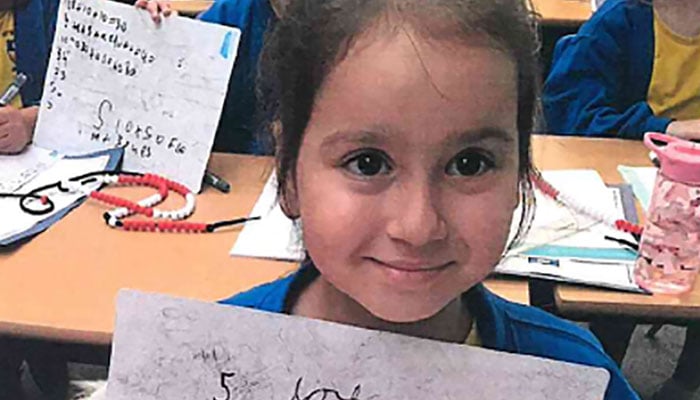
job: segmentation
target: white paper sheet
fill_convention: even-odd
[[[41,193],[50,197],[54,204],[54,212],[38,216],[27,214],[21,210],[18,198],[0,198],[0,241],[4,240],[25,231],[41,221],[49,218],[71,204],[83,197],[85,195],[72,193],[63,193],[56,190],[52,190]],[[92,158],[70,159],[65,158],[56,162],[23,187],[19,192],[24,193],[28,192],[35,188],[80,175],[87,172],[103,170],[109,161],[110,155],[104,155]],[[85,185],[88,190],[93,190],[98,187],[98,183]]]
[[[603,399],[609,376],[607,370],[532,357],[419,339],[314,320],[241,308],[125,291],[120,293],[117,302],[117,315],[107,390],[108,400],[171,400],[176,399],[251,400],[255,399],[330,400],[411,400],[416,399],[511,400],[599,400]]]
[[[0,155],[0,192],[5,193],[12,193],[36,177],[36,176],[50,167],[61,158],[60,154],[50,150],[43,149],[31,144],[25,151],[17,155]]]
[[[42,147],[70,154],[82,154],[113,147],[125,147],[124,169],[157,173],[178,181],[195,191],[199,190],[219,119],[239,41],[240,30],[181,17],[165,18],[158,27],[147,13],[132,6],[102,0],[63,0],[60,4],[56,31],[34,141]]]
[[[604,234],[616,233],[614,229],[606,227],[587,217],[559,204],[536,190],[536,200],[535,217],[532,223],[531,228],[522,245],[514,251],[519,251],[545,244],[555,244],[563,246],[592,247],[596,248],[603,247],[608,248],[617,246],[612,242],[604,240]],[[543,177],[559,191],[575,198],[588,207],[595,210],[600,210],[619,218],[624,217],[624,211],[618,198],[607,187],[596,170],[554,170],[542,172]],[[511,231],[515,230],[520,212],[518,208],[514,214],[513,224]]]
[[[276,192],[277,184],[274,171],[267,182],[250,215],[251,216],[261,216],[260,220],[247,222],[238,237],[230,253],[233,256],[264,258],[289,261],[302,261],[304,257],[303,243],[301,237],[301,227],[285,216],[276,200]]]

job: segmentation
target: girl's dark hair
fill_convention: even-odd
[[[529,224],[534,196],[529,178],[532,168],[530,154],[530,137],[534,124],[539,95],[539,72],[536,21],[524,0],[290,0],[283,15],[267,38],[260,62],[258,92],[263,113],[272,123],[271,144],[274,148],[278,182],[278,195],[283,205],[289,186],[293,182],[299,149],[317,97],[326,77],[343,58],[358,37],[374,26],[393,23],[407,26],[420,37],[442,41],[467,42],[476,35],[486,38],[489,44],[510,56],[517,66],[518,110],[520,195],[523,207],[519,229],[516,238],[520,238]]]

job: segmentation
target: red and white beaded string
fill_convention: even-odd
[[[86,174],[35,189],[29,193],[19,196],[13,193],[11,197],[20,197],[20,205],[22,209],[34,215],[41,215],[53,211],[53,203],[48,196],[40,193],[56,187],[60,192],[81,193],[89,197],[117,208],[104,213],[103,217],[107,225],[114,228],[119,228],[132,231],[160,231],[202,233],[211,232],[221,227],[234,225],[253,220],[259,219],[259,217],[241,218],[211,223],[198,223],[183,221],[194,213],[196,202],[196,196],[184,186],[178,183],[154,174],[142,174],[126,172],[117,174],[113,173],[96,172]],[[118,186],[147,186],[157,189],[156,193],[136,202],[112,195],[100,192],[99,188],[105,185]],[[177,193],[185,199],[185,205],[179,209],[171,210],[162,210],[155,207],[161,203],[168,197],[170,191]],[[149,220],[124,220],[135,213],[150,218]],[[39,203],[44,209],[33,210],[30,206],[32,201]],[[98,190],[93,190],[87,185],[91,183],[98,183]]]
[[[620,231],[636,235],[642,235],[643,229],[641,226],[625,220],[614,217],[600,210],[597,210],[582,204],[571,196],[565,193],[561,192],[544,179],[539,173],[533,173],[529,176],[535,187],[548,197],[569,208],[596,221],[614,228]]]

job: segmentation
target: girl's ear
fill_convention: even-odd
[[[298,201],[298,197],[293,173],[290,173],[282,187],[278,187],[278,195],[280,206],[284,214],[289,218],[293,220],[298,219],[300,216]]]

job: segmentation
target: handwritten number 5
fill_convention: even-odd
[[[221,372],[220,383],[221,387],[225,390],[226,394],[226,397],[222,400],[231,400],[231,390],[228,386],[226,382],[227,378],[232,378],[236,374],[232,372]],[[215,397],[214,396],[213,400],[220,400]]]

